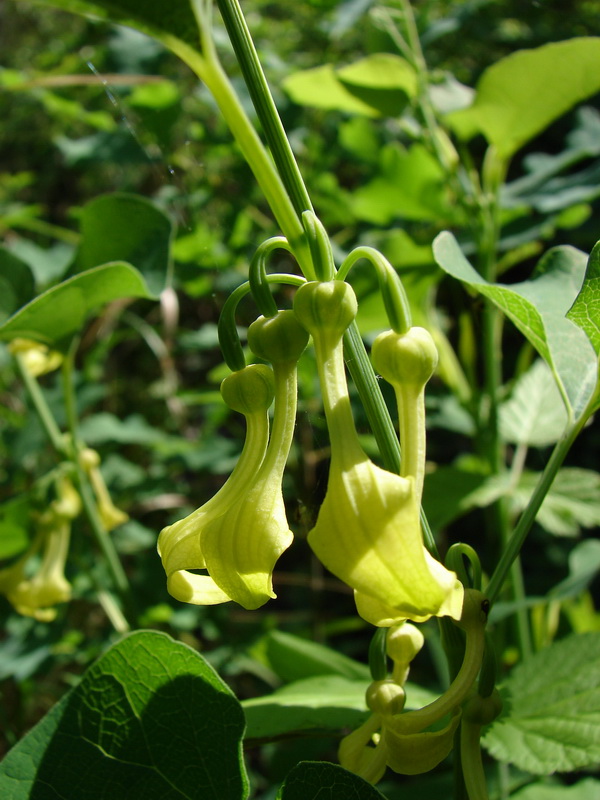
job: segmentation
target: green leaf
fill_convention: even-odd
[[[277,800],[385,800],[384,796],[367,781],[337,765],[326,762],[300,762],[288,775],[277,796]]]
[[[382,116],[393,117],[401,114],[409,99],[415,96],[417,91],[417,80],[414,68],[404,59],[392,53],[376,53],[337,70],[336,75],[339,81],[355,96],[380,112]]]
[[[336,70],[333,66],[327,65],[293,73],[284,80],[283,87],[293,101],[301,105],[358,114],[371,117],[390,116],[399,116],[411,97],[415,95],[417,88],[417,80],[413,67],[404,59],[391,53],[376,53]]]
[[[357,728],[370,714],[365,701],[365,693],[372,679],[352,680],[335,675],[322,675],[293,682],[268,695],[242,702],[247,722],[246,739],[271,739],[299,732],[311,731],[315,733],[333,732],[338,733],[343,729]],[[435,694],[414,684],[406,683],[407,709],[419,708],[437,699]]]
[[[563,599],[577,596],[587,589],[592,581],[600,571],[600,541],[596,539],[587,539],[577,544],[569,555],[569,575],[548,593],[548,599]]]
[[[593,778],[586,778],[572,785],[568,786],[560,784],[549,784],[537,783],[530,785],[510,796],[515,800],[596,800],[600,795],[600,781]]]
[[[545,361],[539,359],[534,362],[530,369],[518,379],[509,399],[500,405],[499,414],[499,421],[502,438],[506,442],[536,447],[545,447],[558,441],[567,426],[568,416],[552,373]]]
[[[241,707],[229,689],[195,651],[159,632],[140,631],[127,636],[105,653],[84,675],[79,685],[65,696],[9,753],[0,766],[0,794],[4,800],[24,800],[31,797],[75,797],[79,800],[180,800],[184,798],[210,800],[244,800],[249,792],[240,748],[244,722]]]
[[[594,247],[590,255],[588,262],[582,287],[567,315],[573,322],[585,331],[593,345],[595,352],[600,355],[600,240]]]
[[[44,292],[21,309],[0,327],[0,340],[10,340],[18,337],[31,339],[60,348],[66,345],[68,339],[80,331],[90,315],[101,306],[116,299],[127,297],[153,298],[142,276],[127,263],[106,264],[76,275]]]
[[[288,76],[282,83],[283,88],[292,100],[298,104],[312,107],[364,115],[370,117],[379,117],[380,113],[374,107],[357,97],[343,84],[338,80],[335,70],[330,64],[294,73]]]
[[[30,267],[22,260],[3,247],[0,247],[0,324],[21,307],[31,300],[35,291],[34,279]]]
[[[497,499],[498,492],[494,490],[491,494],[488,503],[484,502],[485,498],[482,494],[488,478],[483,465],[479,468],[468,465],[463,467],[460,462],[451,466],[438,467],[434,471],[427,473],[424,484],[423,501],[423,507],[429,523],[434,531],[438,531],[482,502],[486,505]]]
[[[423,145],[415,144],[406,150],[395,143],[382,148],[380,159],[379,175],[362,187],[356,190],[352,196],[352,205],[354,212],[359,219],[379,225],[387,225],[393,220],[399,218],[415,220],[433,220],[448,219],[451,213],[443,171],[435,159]]]
[[[587,259],[582,252],[571,247],[556,247],[546,253],[537,266],[532,279],[511,285],[491,284],[484,280],[465,258],[455,237],[450,232],[442,232],[434,240],[434,255],[441,269],[487,297],[506,314],[546,361],[552,370],[574,422],[582,416],[596,389],[598,368],[596,354],[586,334],[566,316],[583,282]]]
[[[172,224],[168,217],[148,200],[137,195],[116,193],[95,198],[84,207],[81,223],[82,240],[77,259],[78,270],[86,270],[108,262],[123,261],[129,263],[142,273],[152,294],[159,295],[170,279],[170,264],[169,251],[172,232]]]
[[[500,157],[508,159],[526,143],[572,107],[600,90],[600,37],[582,37],[560,42],[551,43],[531,50],[519,51],[499,61],[484,71],[477,84],[475,100],[471,107],[451,114],[446,118],[459,134],[468,139],[478,132],[483,133],[490,144],[494,145]]]
[[[536,517],[536,521],[549,532],[555,535],[576,537],[581,532],[581,528],[591,528],[600,525],[600,474],[592,470],[566,467],[559,470],[550,488]],[[524,471],[516,488],[508,485],[511,510],[516,514],[522,512],[528,503],[540,477],[538,473]]]
[[[600,633],[589,633],[571,636],[553,644],[514,668],[505,685],[509,700],[507,712],[494,722],[483,739],[484,746],[498,760],[511,763],[523,770],[538,774],[550,774],[556,771],[568,771],[591,765],[600,759]]]
[[[37,4],[48,5],[76,13],[95,16],[135,28],[162,41],[177,53],[183,46],[199,50],[199,35],[197,22],[189,0],[174,3],[169,0],[146,0],[142,3],[137,0],[36,0]]]
[[[246,739],[274,739],[294,733],[311,731],[317,734],[332,732],[338,734],[343,728],[357,728],[371,713],[366,707],[365,694],[371,680],[351,680],[333,675],[323,675],[293,682],[266,696],[242,701],[246,719]]]
[[[368,667],[324,645],[281,631],[273,630],[260,639],[252,650],[252,655],[268,667],[285,682],[289,682],[310,677],[326,675],[335,675],[352,680],[366,680],[371,677]]]
[[[28,495],[24,494],[8,501],[0,505],[0,559],[10,558],[25,550],[29,542],[28,528],[30,523],[31,499]]]

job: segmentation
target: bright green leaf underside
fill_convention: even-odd
[[[576,298],[584,280],[587,261],[585,254],[571,247],[556,247],[549,251],[538,264],[532,279],[516,284],[490,284],[482,278],[465,258],[455,237],[444,231],[434,240],[434,255],[437,262],[446,272],[487,297],[506,314],[546,361],[552,370],[573,419],[577,420],[585,410],[595,391],[598,371],[597,357],[590,340],[582,328],[574,324],[566,315]]]

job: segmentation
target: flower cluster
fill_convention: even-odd
[[[233,600],[251,610],[273,597],[272,574],[277,558],[291,544],[292,536],[286,517],[281,488],[282,476],[292,439],[296,410],[296,364],[311,335],[313,340],[331,446],[331,462],[327,493],[308,541],[315,554],[329,570],[354,589],[359,614],[376,626],[388,626],[407,620],[422,622],[434,615],[460,618],[464,589],[455,574],[436,561],[424,547],[419,516],[425,459],[424,388],[438,361],[431,337],[422,328],[410,328],[405,334],[383,333],[373,345],[374,367],[393,384],[397,392],[403,458],[400,476],[374,465],[360,446],[353,420],[344,366],[342,337],[358,311],[356,298],[349,284],[341,280],[305,282],[295,293],[293,309],[258,319],[248,330],[248,343],[253,353],[273,366],[254,364],[235,371],[222,383],[222,396],[229,406],[247,417],[246,441],[237,466],[220,491],[202,507],[161,531],[158,546],[170,593],[179,600],[199,604],[214,604]],[[266,414],[274,394],[275,400],[272,432]]]

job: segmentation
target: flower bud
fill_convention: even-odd
[[[423,647],[424,643],[424,637],[421,631],[413,625],[409,623],[403,623],[392,627],[388,630],[386,644],[388,656],[395,661],[405,664],[409,664]]]
[[[248,332],[248,344],[255,355],[272,363],[281,362],[297,362],[308,343],[308,335],[306,331],[299,323],[292,310],[278,311],[276,316],[270,318],[262,316],[250,325]]]
[[[222,381],[220,389],[224,402],[233,410],[246,415],[267,410],[273,401],[274,393],[274,383],[273,372],[267,365],[253,364],[231,374]]]
[[[294,300],[294,311],[299,322],[312,335],[316,331],[332,333],[341,336],[355,318],[358,306],[355,294],[351,286],[343,281],[310,282],[300,287],[296,293]]]
[[[375,339],[372,349],[372,359],[375,369],[391,384],[408,384],[423,387],[431,377],[438,363],[438,354],[433,340],[428,331],[420,327],[413,327],[403,334],[399,334],[393,331],[388,331],[381,334]]]
[[[386,680],[376,681],[371,684],[367,690],[366,695],[366,701],[367,705],[375,714],[386,715],[400,714],[404,708],[405,702],[405,693],[403,688],[393,680],[387,679]]]

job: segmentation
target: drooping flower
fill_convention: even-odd
[[[85,448],[79,454],[79,460],[82,467],[86,472],[92,485],[95,495],[98,513],[103,524],[108,532],[129,520],[129,515],[115,506],[108,490],[100,469],[100,457],[96,450]]]
[[[313,337],[331,446],[330,472],[326,496],[308,540],[315,554],[331,572],[355,589],[358,610],[362,617],[376,625],[386,626],[400,620],[424,621],[431,616],[448,614],[458,618],[462,604],[462,587],[455,575],[432,558],[423,545],[419,516],[418,476],[411,474],[400,476],[374,465],[360,446],[354,425],[344,368],[342,338],[344,332],[355,316],[357,305],[353,290],[343,281],[305,283],[296,293],[294,309],[300,321]]]
[[[33,340],[22,338],[15,338],[8,345],[9,350],[15,357],[19,357],[23,366],[31,376],[38,377],[55,370],[61,365],[63,358],[61,353],[51,349],[46,345]]]
[[[41,621],[52,621],[56,616],[56,605],[68,601],[71,597],[71,586],[64,573],[69,546],[72,519],[79,515],[81,504],[78,494],[68,479],[63,477],[58,482],[57,491],[59,496],[36,521],[36,533],[32,542],[26,553],[13,564],[0,572],[0,590],[20,614],[33,617]],[[27,570],[31,561],[41,549],[41,564],[33,576],[28,577]]]
[[[164,530],[159,537],[159,551],[168,576],[168,587],[171,594],[184,601],[203,604],[234,600],[247,609],[257,608],[273,597],[272,574],[276,561],[293,539],[286,516],[281,486],[283,472],[291,444],[295,422],[297,386],[296,371],[297,361],[309,338],[290,311],[284,311],[271,318],[261,318],[250,326],[248,337],[251,348],[259,356],[272,362],[275,399],[273,427],[267,446],[268,425],[266,413],[269,404],[255,396],[237,408],[246,414],[248,422],[246,443],[234,472],[220,491],[211,501],[186,519]],[[192,568],[206,569],[209,575],[195,575],[189,572]],[[267,370],[266,366],[255,365],[239,372]],[[230,406],[235,408],[225,390],[223,396]]]
[[[170,594],[178,600],[194,604],[217,604],[231,600],[230,596],[216,584],[212,574],[196,574],[190,570],[202,570],[207,568],[202,539],[206,527],[210,521],[223,515],[249,487],[263,462],[267,446],[269,429],[268,410],[274,397],[274,382],[272,370],[265,365],[252,365],[233,373],[224,380],[221,387],[222,396],[229,407],[245,415],[247,425],[245,442],[236,466],[226,482],[216,494],[201,507],[185,518],[163,529],[158,538],[158,549],[167,577],[167,587]]]

